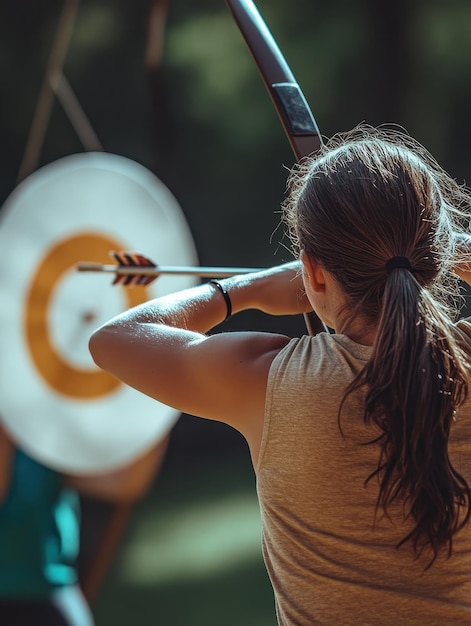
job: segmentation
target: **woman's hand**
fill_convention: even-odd
[[[271,315],[288,315],[299,314],[312,311],[312,307],[306,295],[302,275],[302,267],[300,261],[294,261],[255,273],[238,276],[222,281],[230,295],[234,312],[252,308],[257,309]]]
[[[455,236],[455,265],[453,269],[457,275],[469,285],[471,285],[471,234],[465,233],[457,233]]]

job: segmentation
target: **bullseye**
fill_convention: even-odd
[[[76,235],[59,242],[49,250],[33,275],[26,301],[24,322],[28,348],[38,372],[50,386],[59,393],[75,398],[96,398],[111,392],[119,386],[119,381],[101,370],[90,367],[86,369],[74,367],[67,358],[63,357],[51,340],[49,316],[54,288],[68,270],[72,270],[85,250],[93,260],[106,259],[109,250],[121,246],[114,240],[91,233]],[[142,286],[140,289],[124,290],[126,308],[138,304],[151,296]]]

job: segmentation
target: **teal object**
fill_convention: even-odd
[[[30,598],[35,599],[48,598],[54,589],[77,582],[76,560],[79,548],[79,535],[80,513],[78,495],[72,490],[64,488],[61,475],[37,462],[22,451],[17,449],[12,460],[10,488],[0,508],[0,598]]]

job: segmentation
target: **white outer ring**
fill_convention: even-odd
[[[180,415],[177,411],[159,403],[122,384],[115,392],[94,400],[84,401],[65,397],[51,389],[40,376],[31,360],[22,323],[26,298],[32,275],[50,248],[60,241],[81,232],[92,232],[122,242],[122,249],[142,252],[161,265],[196,265],[198,261],[191,233],[178,203],[163,183],[144,167],[124,157],[103,153],[84,153],[63,158],[34,172],[14,190],[0,211],[0,288],[3,295],[0,310],[0,344],[3,348],[0,363],[0,412],[2,421],[14,440],[40,462],[64,472],[83,474],[112,470],[132,460],[168,433]],[[64,337],[79,330],[82,358],[92,328],[82,325],[83,302],[94,302],[94,327],[125,308],[124,299],[118,295],[120,288],[111,287],[111,275],[78,273],[67,276],[68,290],[76,295],[75,300],[53,299],[54,334],[61,319],[64,326]],[[177,291],[195,284],[196,278],[162,276],[149,287],[152,297]],[[96,367],[89,356],[89,368]],[[84,249],[82,261],[88,260]],[[51,289],[59,289],[59,285],[51,285]]]

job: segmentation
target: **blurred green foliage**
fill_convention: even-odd
[[[274,262],[287,255],[278,248],[279,232],[270,240],[279,218],[277,211],[285,189],[286,169],[294,160],[254,64],[223,0],[184,3],[173,0],[169,8],[162,65],[158,73],[147,70],[145,62],[151,0],[81,0],[64,68],[67,77],[106,150],[133,158],[155,171],[178,197],[192,229],[202,262],[252,265]],[[465,180],[471,163],[468,147],[471,138],[467,118],[471,96],[467,80],[471,63],[471,6],[464,0],[398,0],[394,3],[379,3],[374,0],[332,0],[329,4],[305,0],[271,2],[262,0],[257,4],[307,97],[323,134],[328,136],[364,121],[372,124],[396,122],[418,137],[459,180]],[[0,9],[0,68],[2,75],[0,200],[13,190],[62,6],[62,0],[5,2]],[[55,103],[39,166],[83,148],[60,106]]]

